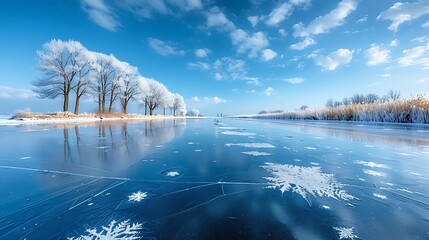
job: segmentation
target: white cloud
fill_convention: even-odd
[[[296,43],[291,45],[290,48],[294,50],[302,50],[311,45],[313,45],[317,43],[314,41],[315,40],[309,37],[306,37],[305,39],[300,42]]]
[[[266,24],[270,26],[275,26],[287,18],[291,15],[295,7],[302,6],[306,7],[310,4],[310,0],[291,0],[291,1],[283,3],[279,5],[274,9],[273,9],[267,17]]]
[[[152,1],[154,0],[124,0],[122,1],[117,1],[118,5],[122,7],[124,9],[132,13],[138,18],[150,18],[154,17],[154,14],[168,15],[173,13],[164,0]],[[92,0],[87,0],[90,1]]]
[[[251,90],[246,91],[247,94],[255,94],[256,92],[257,91],[253,89]]]
[[[286,37],[287,36],[287,32],[283,29],[279,29],[278,31],[281,36],[282,37]]]
[[[201,101],[200,100],[198,96],[194,96],[193,98],[192,96],[192,101],[197,102]]]
[[[208,28],[212,27],[225,31],[231,31],[235,29],[235,25],[230,21],[218,7],[214,7],[210,9],[210,12],[206,13],[207,22],[206,23]]]
[[[423,28],[428,28],[429,26],[429,20],[424,23],[422,25]]]
[[[302,78],[296,77],[294,78],[290,78],[284,79],[284,81],[292,84],[299,84],[305,81],[304,80],[303,78]]]
[[[386,78],[390,77],[392,75],[388,73],[384,73],[380,75],[381,77]]]
[[[396,39],[395,39],[391,41],[390,46],[395,47],[398,45],[399,41]]]
[[[202,49],[197,49],[195,52],[195,54],[196,56],[201,58],[206,57],[211,53],[211,50],[210,50],[206,48],[200,48]]]
[[[429,40],[429,38],[426,36],[420,36],[422,37],[417,37],[412,39],[411,41],[416,42],[418,42],[423,43],[427,41],[425,40]]]
[[[366,22],[367,22],[368,18],[368,15],[365,15],[365,16],[357,20],[357,23]]]
[[[343,24],[344,24],[344,19],[352,12],[356,9],[357,3],[355,0],[342,0],[337,7],[327,14],[323,16],[318,17],[309,23],[307,27],[301,22],[293,26],[294,30],[294,37],[306,37],[319,34],[326,33],[330,30]]]
[[[405,2],[407,3],[397,2],[390,7],[390,8],[383,12],[381,12],[377,19],[385,20],[389,20],[392,22],[388,29],[394,32],[397,32],[399,26],[403,23],[417,19],[429,13],[429,0],[421,0],[411,3]]]
[[[277,56],[277,53],[274,51],[270,49],[264,49],[262,52],[261,57],[264,62],[267,62],[273,59]]]
[[[188,68],[191,69],[204,70],[208,70],[210,69],[210,65],[208,63],[200,62],[189,62],[191,63],[187,63]]]
[[[251,36],[249,36],[247,32],[246,32],[241,29],[237,29],[233,31],[232,31],[230,35],[233,44],[238,47],[237,52],[239,53],[243,53],[248,52],[248,57],[252,58],[257,56],[259,51],[269,46],[269,42],[264,33],[262,32],[257,32],[255,33]]]
[[[269,87],[267,88],[262,92],[267,96],[272,96],[274,93],[274,89],[271,87]]]
[[[259,20],[259,17],[257,16],[250,16],[246,19],[251,23],[252,27],[254,27],[258,24]]]
[[[368,59],[367,64],[368,66],[372,66],[388,62],[390,57],[390,50],[386,49],[384,49],[380,46],[376,44],[372,44],[370,48],[365,51],[365,57]]]
[[[423,84],[429,83],[429,77],[425,78],[415,81],[418,83]]]
[[[403,50],[403,57],[400,58],[396,61],[403,67],[415,65],[420,65],[425,69],[429,69],[429,42],[425,44],[427,45],[423,45],[408,49]]]
[[[182,50],[178,50],[173,46],[171,44],[155,38],[148,38],[149,46],[159,54],[165,56],[174,55],[178,55],[183,56],[185,53],[186,52]]]
[[[225,103],[228,101],[219,97],[215,96],[216,97],[204,97],[204,101],[208,102],[209,103],[219,104],[220,103]]]
[[[6,86],[0,86],[0,99],[27,99],[32,97],[36,97],[36,94],[32,91],[28,89],[24,89],[14,88]]]
[[[216,72],[214,77],[215,79],[215,80],[219,81],[223,79],[223,76],[218,72]]]
[[[87,12],[92,21],[93,21],[98,25],[103,28],[110,31],[116,31],[120,24],[115,18],[114,14],[109,7],[105,4],[103,0],[81,0],[82,7],[85,12]]]
[[[326,56],[321,55],[314,53],[309,55],[308,57],[313,59],[315,62],[315,64],[321,66],[324,70],[331,71],[335,70],[340,65],[349,63],[352,59],[354,51],[355,50],[343,49],[339,49],[333,52],[332,52]]]
[[[247,76],[242,79],[248,82],[246,83],[249,84],[256,86],[260,86],[261,84],[258,78],[256,77],[247,77]]]
[[[203,6],[201,0],[167,0],[170,4],[178,8],[183,11],[189,11],[202,9]],[[149,1],[156,2],[160,0],[155,1],[151,0]]]

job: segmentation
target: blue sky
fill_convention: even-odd
[[[0,114],[10,114],[17,110],[27,108],[33,111],[57,111],[61,109],[61,100],[38,100],[31,91],[31,82],[41,77],[36,51],[53,38],[65,40],[73,39],[79,41],[90,50],[108,54],[112,53],[119,59],[137,67],[142,76],[153,78],[165,84],[171,92],[177,92],[183,95],[189,109],[196,108],[206,115],[255,113],[263,109],[295,109],[305,105],[315,108],[323,107],[328,98],[341,99],[356,93],[372,93],[383,95],[391,89],[400,91],[403,97],[429,92],[429,0],[399,2],[395,1],[351,0],[334,1],[312,0],[293,0],[273,1],[251,0],[232,1],[226,0],[96,0],[66,1],[42,0],[38,1],[6,0],[0,2]],[[94,111],[97,105],[89,100],[82,103],[81,111]],[[130,111],[135,112],[143,111],[134,105]]]

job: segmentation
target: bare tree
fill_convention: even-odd
[[[334,99],[330,98],[329,98],[326,103],[325,106],[328,108],[333,108],[334,106]]]
[[[379,96],[375,94],[369,93],[371,94],[367,94],[365,97],[365,102],[368,103],[373,103],[379,100]]]
[[[66,42],[54,39],[43,45],[43,49],[37,52],[39,59],[39,69],[43,72],[44,77],[33,82],[34,87],[35,87],[33,91],[37,93],[40,98],[45,98],[54,99],[59,96],[63,96],[63,111],[68,111],[69,99],[69,95],[73,88],[73,83],[76,75],[83,70],[79,60],[80,56],[85,49],[80,42],[70,40]]]
[[[351,97],[350,98],[350,103],[353,104],[360,104],[365,103],[366,98],[365,97],[363,94],[355,94]]]
[[[300,108],[300,110],[304,111],[305,110],[309,108],[307,105],[302,105]]]
[[[399,99],[401,95],[399,91],[390,90],[384,97],[385,100],[391,100],[395,101]]]

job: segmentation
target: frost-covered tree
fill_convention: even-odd
[[[300,110],[304,111],[305,110],[309,108],[307,105],[302,105],[300,108]]]
[[[100,113],[104,113],[106,109],[106,103],[108,96],[111,92],[112,83],[115,76],[115,70],[114,63],[116,60],[114,56],[95,52],[93,52],[95,60],[92,64],[94,71],[94,80],[91,87],[93,92],[96,97],[98,105],[98,110]]]
[[[187,116],[201,116],[200,111],[196,109],[193,109],[187,113]]]
[[[39,58],[39,68],[43,73],[43,77],[33,82],[34,87],[33,91],[37,93],[40,98],[45,98],[54,99],[59,96],[63,96],[63,111],[68,111],[69,99],[70,93],[75,86],[74,83],[76,76],[80,75],[81,81],[86,71],[82,69],[85,68],[86,64],[82,55],[86,50],[80,42],[70,40],[66,41],[54,39],[44,44],[42,50],[36,51]]]
[[[167,98],[166,98],[168,93],[169,93],[166,87],[161,83],[155,80],[151,79],[147,79],[148,82],[148,86],[149,90],[147,95],[144,100],[145,104],[149,110],[149,114],[153,116],[153,111],[157,108],[164,105]]]
[[[168,109],[168,108],[172,110],[173,106],[174,98],[174,94],[168,91],[167,91],[166,95],[161,107],[163,108],[163,114],[165,117],[166,113],[166,109]]]
[[[186,105],[184,101],[184,99],[180,94],[176,93],[175,95],[174,93],[174,98],[172,106],[173,112],[173,116],[175,116],[182,110],[186,109]]]
[[[90,75],[93,69],[92,64],[95,60],[89,50],[84,49],[77,59],[78,72],[77,73],[77,79],[76,83],[72,88],[75,93],[75,103],[74,114],[78,114],[79,113],[79,109],[80,101],[81,97],[86,95],[88,92],[91,80]]]
[[[140,93],[138,77],[138,71],[136,67],[131,66],[127,63],[118,61],[116,64],[116,78],[119,92],[118,90],[122,113],[126,114],[129,102],[133,99]]]

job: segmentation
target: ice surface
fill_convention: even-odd
[[[364,169],[363,172],[369,175],[380,177],[385,177],[388,175],[385,173],[381,172],[368,169]]]
[[[386,165],[385,164],[381,164],[373,162],[369,162],[358,160],[354,162],[357,164],[358,164],[373,168],[382,168],[387,169],[390,168]]]

